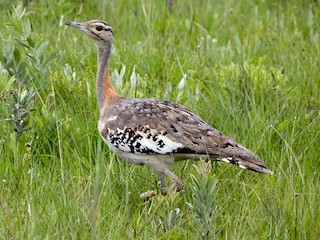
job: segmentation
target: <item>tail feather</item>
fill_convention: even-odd
[[[273,174],[273,172],[264,165],[262,164],[258,164],[248,161],[244,160],[240,158],[228,157],[229,158],[225,158],[217,159],[224,162],[233,164],[238,166],[243,169],[247,169],[253,171],[266,174]]]
[[[273,172],[266,166],[264,164],[260,158],[254,153],[248,149],[241,145],[235,142],[231,142],[234,143],[226,146],[226,147],[216,149],[215,153],[212,155],[210,155],[212,159],[218,160],[236,165],[240,167],[241,168],[246,169],[257,172],[267,174],[273,174]]]

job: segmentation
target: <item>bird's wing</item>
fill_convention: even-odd
[[[121,99],[119,102],[108,107],[100,118],[99,125],[100,134],[107,143],[120,150],[138,154],[172,154],[178,159],[190,158],[192,156],[196,156],[201,157],[206,156],[211,159],[224,161],[259,172],[272,173],[255,154],[227,136],[221,134],[218,130],[214,129],[185,107],[168,101],[149,99]]]
[[[124,151],[140,153],[156,153],[161,154],[178,153],[187,153],[210,154],[211,150],[218,147],[223,147],[234,144],[234,141],[229,138],[224,137],[220,132],[211,127],[188,109],[172,102],[162,100],[144,99],[124,99],[103,112],[106,114],[100,118],[101,132],[102,137],[108,140],[113,145]]]

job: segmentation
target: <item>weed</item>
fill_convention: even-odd
[[[206,162],[201,162],[197,165],[193,165],[194,169],[194,174],[190,173],[191,181],[190,188],[191,192],[192,202],[188,202],[187,205],[194,211],[194,215],[193,220],[195,225],[195,229],[199,232],[202,239],[212,239],[222,230],[214,230],[218,227],[213,225],[218,221],[218,217],[215,213],[217,208],[216,197],[218,190],[216,186],[217,185],[217,181],[212,173],[211,164]]]

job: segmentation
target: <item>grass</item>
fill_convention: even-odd
[[[320,176],[320,111],[320,78],[319,1],[208,1],[173,1],[171,13],[168,1],[94,1],[76,2],[40,0],[19,2],[5,0],[0,3],[1,34],[0,111],[0,237],[6,239],[250,239],[254,236],[260,239],[317,239],[320,234]],[[96,49],[92,42],[82,34],[64,26],[64,21],[85,21],[91,19],[104,19],[114,27],[115,38],[111,64],[112,78],[119,93],[125,96],[163,98],[176,101],[190,108],[213,126],[256,152],[275,173],[271,177],[239,169],[224,163],[206,163],[186,161],[175,166],[174,171],[186,181],[185,191],[164,197],[159,194],[149,202],[140,202],[139,193],[151,189],[159,190],[157,176],[149,169],[128,164],[115,156],[100,139],[97,129],[98,110],[95,97]],[[185,73],[185,86],[179,85]]]

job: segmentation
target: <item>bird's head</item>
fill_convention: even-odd
[[[92,39],[93,39],[98,46],[101,47],[108,45],[108,43],[112,42],[113,38],[113,34],[112,27],[107,23],[103,21],[99,20],[90,20],[92,21],[82,22],[83,23],[75,22],[66,22],[65,24],[69,26],[71,26],[80,30],[90,37]]]

